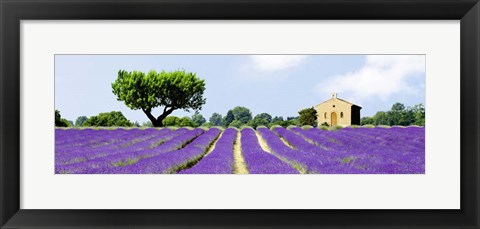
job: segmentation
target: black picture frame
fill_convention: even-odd
[[[154,228],[158,227],[167,228],[479,228],[479,116],[479,108],[480,96],[479,91],[480,37],[480,6],[477,0],[356,0],[168,0],[121,0],[117,1],[105,0],[92,1],[88,0],[0,0],[0,47],[1,53],[0,68],[1,72],[0,85],[0,228]],[[461,203],[461,210],[24,210],[20,209],[20,49],[20,20],[85,20],[95,20],[196,19],[228,19],[232,20],[245,19],[303,20],[308,19],[351,20],[461,20]]]

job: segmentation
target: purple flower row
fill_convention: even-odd
[[[295,174],[299,172],[293,168],[289,163],[284,162],[275,156],[263,150],[259,144],[258,139],[256,135],[254,130],[250,128],[245,128],[241,130],[241,147],[243,156],[245,160],[248,171],[252,174]]]
[[[233,148],[237,134],[237,130],[233,128],[227,128],[223,133],[220,138],[215,145],[214,151],[212,151],[202,159],[193,167],[179,172],[181,174],[229,174],[233,173],[233,167],[234,161],[233,152]]]
[[[298,137],[291,136],[291,133],[295,133],[299,136],[305,137],[319,145],[310,149],[311,152],[318,152],[318,149],[322,149],[321,155],[325,156],[349,166],[349,170],[343,170],[343,167],[323,167],[323,173],[366,173],[370,174],[379,173],[425,173],[425,148],[420,139],[424,138],[424,132],[416,130],[410,133],[404,128],[389,129],[379,128],[370,129],[364,128],[359,128],[347,130],[327,131],[316,129],[303,130],[300,128],[291,128],[293,132],[280,128],[274,130],[293,145],[299,149],[308,151],[306,144],[298,144]]]
[[[167,152],[156,156],[139,160],[137,163],[125,166],[121,166],[107,169],[102,171],[97,170],[96,173],[130,174],[163,174],[174,173],[191,165],[192,165],[202,158],[208,149],[219,135],[221,130],[215,128],[211,128],[203,134],[187,145],[184,148],[174,151]]]
[[[140,138],[135,138],[133,137],[129,140],[121,140],[116,144],[108,145],[101,147],[92,148],[90,147],[83,147],[79,149],[67,153],[56,153],[55,161],[56,165],[63,165],[70,164],[103,157],[114,155],[120,153],[136,151],[159,145],[164,142],[174,137],[184,133],[188,131],[187,129],[180,129],[176,131],[172,131],[167,129],[164,129],[155,133],[144,136]],[[62,149],[56,149],[57,152],[59,151],[62,152]]]
[[[133,164],[142,159],[157,156],[161,154],[179,149],[183,147],[204,132],[204,130],[198,128],[190,131],[183,128],[181,128],[172,133],[180,132],[181,134],[154,148],[148,148],[141,150],[129,149],[109,155],[111,156],[100,157],[82,162],[68,165],[56,165],[56,173],[81,173],[79,174],[103,173],[111,168],[127,166]]]
[[[299,167],[305,169],[307,173],[328,173],[333,168],[344,173],[353,173],[357,171],[351,169],[344,164],[341,163],[340,157],[340,151],[334,154],[320,147],[311,144],[298,135],[282,127],[273,129],[280,136],[275,135],[272,131],[265,128],[259,128],[259,131],[269,144],[273,151],[290,161],[297,163]],[[297,150],[294,150],[284,144],[279,137],[283,137],[289,144],[293,146]]]

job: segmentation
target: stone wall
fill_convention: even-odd
[[[336,98],[333,98],[323,103],[318,105],[315,107],[317,111],[318,117],[318,124],[319,126],[326,121],[331,127],[332,125],[331,120],[331,116],[334,111],[337,115],[337,125],[342,126],[347,126],[351,125],[352,121],[352,105]],[[358,120],[359,118],[359,108],[358,110]],[[357,115],[353,115],[355,119]],[[343,112],[343,118],[341,115]],[[326,117],[325,115],[326,112]]]

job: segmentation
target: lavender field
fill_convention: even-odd
[[[303,129],[299,127],[285,128],[281,127],[252,129],[247,127],[239,131],[235,128],[220,129],[216,128],[205,129],[199,128],[192,129],[184,128],[173,129],[165,128],[129,129],[82,129],[56,128],[55,133],[55,174],[62,174],[419,174],[425,173],[425,129],[421,127],[413,127],[369,128],[365,127],[353,128],[343,128],[335,131],[323,130],[315,128]]]

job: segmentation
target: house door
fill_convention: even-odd
[[[334,112],[332,112],[331,115],[331,125],[332,127],[337,125],[337,114]]]

